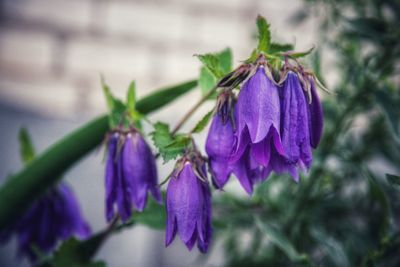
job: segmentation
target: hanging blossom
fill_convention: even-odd
[[[193,150],[188,152],[178,161],[174,171],[170,179],[166,193],[167,203],[166,207],[167,215],[166,240],[165,242],[166,246],[172,243],[177,233],[179,233],[180,238],[190,251],[196,242],[199,250],[203,253],[207,252],[212,236],[211,213],[211,195],[206,173],[206,166],[205,161],[198,151]]]
[[[106,202],[106,218],[108,222],[112,220],[115,215],[114,205],[116,204],[118,213],[122,221],[125,222],[131,217],[133,208],[140,212],[145,208],[147,201],[148,190],[160,204],[162,199],[157,180],[157,172],[155,158],[150,148],[140,133],[134,127],[128,131],[115,130],[110,133],[107,139],[108,152],[106,165],[105,176]]]
[[[238,141],[234,152],[231,157],[231,163],[237,162],[244,156],[246,151],[250,151],[251,155],[259,165],[265,168],[269,168],[272,155],[285,155],[280,136],[280,122],[281,116],[279,92],[277,87],[272,80],[272,76],[266,63],[262,56],[256,63],[255,68],[255,73],[249,77],[240,90],[236,107],[236,120],[237,130],[236,134]]]
[[[38,253],[42,253],[46,254],[52,252],[59,241],[65,240],[74,235],[80,238],[85,238],[89,236],[91,232],[89,225],[83,218],[77,201],[71,189],[65,183],[60,184],[35,201],[25,214],[20,218],[16,224],[0,232],[0,242],[6,242],[14,233],[17,237],[18,251],[18,256],[26,256],[30,261],[35,262],[38,258]]]
[[[238,141],[229,162],[234,163],[246,156],[246,152],[250,150],[251,155],[263,169],[262,177],[266,179],[271,172],[282,173],[289,173],[295,181],[299,180],[298,170],[305,170],[310,168],[312,161],[312,148],[316,148],[321,139],[323,126],[323,117],[322,108],[315,87],[315,77],[300,66],[294,67],[285,64],[285,68],[281,75],[280,83],[284,86],[278,87],[274,80],[269,67],[264,57],[260,56],[255,64],[255,73],[245,82],[240,91],[236,108],[236,118],[237,130],[236,134]]]
[[[231,89],[225,89],[219,96],[217,102],[216,113],[213,118],[207,138],[206,143],[206,150],[209,160],[210,171],[212,175],[212,181],[216,188],[221,189],[227,182],[232,172],[237,177],[242,186],[248,194],[252,194],[254,182],[258,180],[261,173],[258,165],[251,156],[248,148],[237,162],[231,163],[229,160],[236,142],[234,122],[235,118],[233,110],[236,101],[232,92]]]

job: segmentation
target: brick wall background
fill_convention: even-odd
[[[272,33],[275,40],[296,43],[297,50],[304,50],[316,43],[317,18],[312,18],[302,25],[291,25],[288,20],[302,5],[302,0],[96,0],[0,0],[0,119],[2,156],[0,154],[0,178],[20,167],[16,137],[19,126],[24,125],[29,128],[40,151],[91,117],[106,111],[99,80],[100,73],[104,75],[107,82],[118,96],[123,97],[131,80],[136,79],[139,98],[157,88],[197,77],[200,65],[193,54],[217,51],[229,46],[234,51],[234,63],[247,58],[256,42],[252,38],[255,33],[255,18],[258,13],[264,15],[272,25]],[[100,252],[97,258],[106,260],[110,266],[122,267],[135,266],[146,267],[159,266],[219,266],[224,257],[219,242],[205,261],[196,261],[199,255],[195,250],[189,254],[178,239],[169,249],[164,249],[164,233],[137,226],[121,235],[113,236]],[[94,153],[66,174],[67,181],[74,187],[86,216],[91,223],[94,231],[104,228],[103,207],[104,195],[101,160],[101,153]],[[179,118],[200,96],[199,90],[192,92],[179,101],[150,116],[151,121],[164,120],[174,125]],[[25,261],[16,265],[14,260],[15,244],[11,244],[4,248],[0,248],[0,266],[27,266]],[[202,111],[208,111],[212,103],[198,111],[188,124],[187,128],[201,117]],[[160,179],[166,176],[172,167],[171,163],[166,166],[159,166]]]

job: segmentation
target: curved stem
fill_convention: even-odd
[[[177,124],[173,130],[171,131],[172,135],[176,134],[184,124],[194,113],[216,90],[219,87],[215,86],[213,88],[209,90],[209,92],[205,95],[188,111]]]

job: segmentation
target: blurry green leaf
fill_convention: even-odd
[[[217,81],[232,70],[232,54],[231,49],[227,48],[217,53],[211,53],[203,55],[197,55],[200,60],[203,64],[203,67],[200,68],[199,84],[203,95],[205,95],[216,85]],[[215,99],[216,94],[210,97]]]
[[[165,229],[166,215],[165,206],[156,202],[153,198],[150,198],[146,207],[142,212],[138,212],[134,213],[132,217],[133,221],[139,223],[155,229],[161,230]]]
[[[113,128],[120,124],[124,123],[123,118],[124,118],[124,114],[126,111],[126,107],[122,101],[118,99],[113,96],[109,87],[105,82],[105,80],[101,76],[101,81],[103,92],[105,96],[106,100],[106,102],[110,111],[109,118],[109,124],[111,128]]]
[[[393,185],[400,185],[400,176],[395,175],[391,174],[386,174],[386,178],[389,183]]]
[[[71,238],[63,242],[59,249],[54,253],[54,257],[48,261],[46,265],[51,264],[48,266],[57,267],[101,267],[106,266],[104,262],[91,262],[91,258],[92,259],[102,243],[103,239],[102,233],[83,241],[79,241],[74,238]]]
[[[400,142],[400,99],[397,92],[387,87],[386,90],[376,91],[375,96],[376,100],[383,112],[387,119],[388,125],[389,125],[395,139]]]
[[[186,136],[179,135],[173,136],[171,133],[167,124],[161,122],[157,122],[154,126],[154,130],[151,134],[154,144],[157,148],[165,163],[170,160],[175,158],[183,153],[185,148],[190,142],[190,138]]]
[[[271,54],[282,52],[284,52],[294,50],[294,46],[291,44],[284,44],[276,43],[272,43],[271,42],[270,47],[268,52]]]
[[[379,41],[386,32],[387,31],[387,27],[384,21],[384,20],[376,18],[370,17],[358,17],[360,18],[352,19],[348,20],[348,22],[351,26],[353,29],[353,31],[350,31],[348,37],[358,37],[360,36],[368,38],[372,40]]]
[[[308,55],[313,51],[315,47],[314,46],[309,49],[309,50],[302,52],[291,53],[290,56],[290,57],[295,58],[299,58],[304,57]]]
[[[83,157],[99,145],[103,140],[105,133],[109,130],[108,117],[103,116],[89,122],[80,128],[63,138],[53,145],[46,151],[39,155],[28,165],[16,174],[10,177],[3,185],[0,189],[0,229],[16,221],[21,214],[27,209],[32,201],[38,197],[62,177],[62,174]],[[197,84],[197,80],[193,80],[178,85],[165,88],[157,91],[143,98],[136,103],[136,109],[143,114],[147,114],[160,108],[174,100],[178,97],[194,88]]]
[[[215,109],[212,109],[198,122],[191,132],[194,133],[200,133],[207,125],[209,121],[213,114],[214,110]]]
[[[363,171],[364,175],[368,180],[368,182],[370,194],[373,200],[377,201],[381,207],[383,211],[382,217],[380,219],[380,231],[381,237],[387,236],[386,235],[389,227],[390,213],[390,209],[389,202],[386,195],[381,186],[378,182],[373,173],[372,173],[367,169],[365,167]]]
[[[322,248],[325,252],[329,258],[334,264],[334,266],[339,266],[344,267],[351,266],[343,245],[337,240],[320,229],[314,228],[311,229],[311,234],[318,242],[322,244]]]
[[[306,262],[309,260],[308,256],[304,254],[300,254],[291,243],[283,234],[283,233],[271,226],[267,224],[262,222],[259,217],[255,217],[257,227],[261,230],[263,234],[267,236],[268,240],[281,249],[292,262]]]
[[[270,47],[271,39],[270,26],[267,22],[265,18],[259,15],[257,18],[256,22],[258,30],[258,51],[261,52],[267,53],[269,51]]]
[[[202,67],[200,71],[199,84],[200,87],[203,95],[206,95],[210,89],[211,90],[214,87],[217,81],[217,80],[210,72],[207,68],[203,67]]]
[[[127,105],[129,112],[130,112],[134,113],[136,110],[135,106],[136,104],[136,94],[135,81],[132,81],[128,89],[127,98]]]
[[[34,158],[35,154],[34,148],[29,134],[26,128],[21,128],[19,133],[20,153],[22,159],[24,163],[28,163],[29,162]]]

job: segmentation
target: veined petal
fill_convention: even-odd
[[[117,172],[117,168],[115,160],[117,147],[118,138],[116,136],[112,136],[108,143],[108,147],[105,174],[105,190],[106,198],[105,205],[106,203],[105,214],[106,219],[109,223],[114,216],[114,209],[113,205],[116,200],[116,192]]]
[[[206,151],[208,156],[212,158],[223,158],[227,159],[232,153],[235,141],[234,131],[231,123],[229,119],[227,122],[223,123],[220,115],[216,114],[213,119],[212,123],[209,130],[206,142]]]
[[[262,65],[253,76],[249,78],[245,84],[243,85],[239,94],[237,105],[237,118],[238,132],[240,135],[247,125],[252,143],[260,143],[267,135],[272,124],[276,129],[280,129],[280,103],[278,89],[268,78]]]

